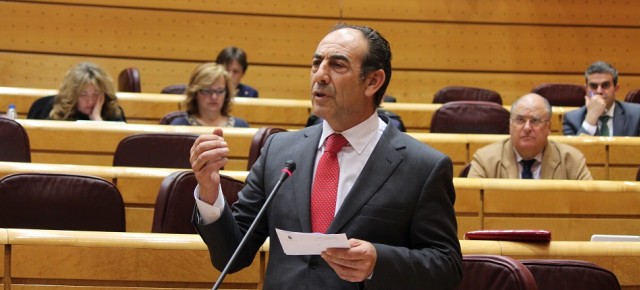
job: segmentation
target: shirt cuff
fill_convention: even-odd
[[[219,193],[217,198],[213,205],[211,205],[201,200],[200,199],[200,188],[198,184],[194,191],[194,196],[197,208],[200,214],[200,218],[199,223],[205,225],[213,223],[219,219],[224,209],[224,205],[225,201],[221,186],[219,186]]]
[[[585,119],[582,124],[582,129],[588,133],[590,135],[595,135],[597,129],[597,125],[595,126],[590,125]]]

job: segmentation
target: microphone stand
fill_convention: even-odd
[[[292,174],[295,169],[296,163],[290,160],[286,162],[285,168],[281,169],[283,173],[265,202],[247,231],[220,275],[213,287],[212,290],[217,290],[221,285],[225,277],[238,255],[241,249],[247,241],[249,237],[253,232],[258,222],[273,198],[278,191],[282,183]]]

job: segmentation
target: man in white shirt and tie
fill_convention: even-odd
[[[617,101],[616,94],[620,88],[618,81],[618,72],[612,65],[601,61],[597,61],[590,65],[585,72],[586,88],[585,105],[577,110],[571,111],[565,114],[563,124],[563,131],[564,135],[579,135],[602,136],[606,137],[613,136],[640,136],[640,104]]]

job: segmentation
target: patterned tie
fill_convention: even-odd
[[[324,152],[319,161],[316,171],[311,198],[311,214],[312,232],[316,232],[325,233],[334,218],[340,169],[337,157],[337,153],[349,142],[341,134],[332,134],[326,140]]]
[[[599,136],[610,136],[608,125],[607,123],[610,117],[611,116],[605,115],[603,115],[599,117],[599,119],[601,123],[599,134]]]
[[[531,170],[532,165],[534,164],[536,160],[535,159],[525,160],[524,159],[520,161],[521,164],[523,169],[522,172],[522,179],[533,179],[533,174]]]

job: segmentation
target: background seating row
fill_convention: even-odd
[[[18,120],[26,130],[30,140],[32,161],[40,163],[61,163],[95,165],[112,165],[113,157],[118,144],[125,137],[139,133],[177,133],[198,134],[209,133],[211,129],[206,127],[153,125],[81,122],[72,123],[42,120]],[[637,149],[640,144],[640,137],[577,137],[552,135],[549,140],[572,145],[582,151],[586,156],[588,166],[596,180],[635,180],[640,162],[640,153]],[[503,139],[506,135],[460,134],[417,133],[409,133],[415,138],[447,154],[453,161],[456,174],[470,161],[475,151],[481,147]],[[224,128],[225,139],[231,148],[229,164],[224,169],[231,170],[246,170],[252,140],[259,128]]]
[[[635,182],[599,181],[585,181],[578,183],[572,181],[554,180],[537,181],[532,180],[477,179],[453,178],[457,196],[455,207],[459,230],[459,238],[463,238],[465,232],[482,229],[530,229],[535,228],[551,230],[554,240],[588,240],[592,234],[637,234],[637,230],[640,226],[640,215],[637,210],[640,206],[640,184]],[[13,173],[28,172],[63,172],[98,176],[113,182],[121,193],[125,204],[126,224],[127,232],[150,232],[158,193],[164,179],[176,170],[170,169],[152,168],[116,167],[27,163],[0,162],[0,177]],[[246,178],[247,171],[222,171],[226,175],[242,181]]]

